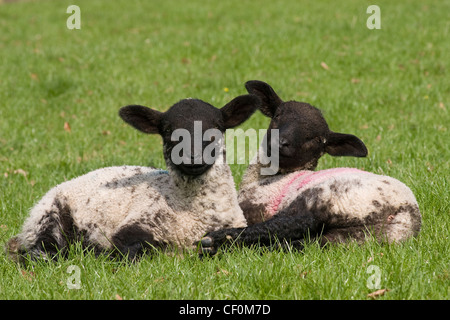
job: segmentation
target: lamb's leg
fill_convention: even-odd
[[[139,257],[143,254],[145,250],[149,250],[157,248],[161,248],[165,246],[165,244],[155,240],[153,235],[151,231],[144,226],[138,223],[134,223],[129,225],[125,224],[112,236],[112,243],[115,248],[119,253],[120,256],[128,258],[130,260],[134,260]]]
[[[50,206],[41,205],[34,208],[33,217],[26,222],[21,234],[9,240],[7,247],[7,253],[12,259],[18,262],[26,262],[25,256],[29,256],[30,260],[36,260],[41,258],[48,259],[54,259],[60,253],[65,253],[68,243],[76,238],[76,228],[72,216],[70,207],[58,199],[55,198]]]
[[[258,244],[266,246],[274,245],[278,242],[285,243],[292,243],[296,244],[302,241],[298,241],[304,238],[308,235],[313,236],[321,232],[323,228],[323,223],[315,216],[310,212],[303,212],[292,215],[284,215],[280,213],[273,218],[265,222],[255,224],[245,228],[222,229],[208,233],[200,242],[202,249],[202,253],[207,254],[215,254],[220,246],[224,244],[230,244],[234,243],[247,246],[254,244]]]

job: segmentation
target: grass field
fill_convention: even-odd
[[[450,43],[449,1],[376,1],[381,10],[381,30],[371,30],[366,27],[368,1],[247,1],[49,1],[0,3],[0,241],[2,245],[18,232],[31,207],[54,185],[100,167],[125,164],[164,167],[160,137],[142,135],[123,123],[117,115],[118,108],[128,104],[141,104],[164,110],[182,98],[197,97],[220,107],[236,96],[245,93],[244,82],[255,78],[270,83],[282,98],[308,102],[322,109],[331,129],[358,135],[369,148],[369,157],[362,159],[323,157],[318,169],[351,166],[394,177],[406,183],[416,195],[423,217],[422,230],[418,238],[396,245],[366,244],[320,248],[313,242],[301,253],[268,251],[258,248],[242,248],[201,261],[195,253],[171,254],[158,253],[132,265],[98,258],[74,245],[67,259],[56,262],[40,262],[24,267],[15,264],[0,253],[0,299],[370,299],[369,294],[379,289],[389,289],[376,299],[448,299],[450,295],[449,203]],[[72,3],[81,8],[81,30],[68,30],[66,9]],[[257,112],[241,128],[266,128],[269,120]],[[245,165],[231,165],[237,185],[245,170]]]

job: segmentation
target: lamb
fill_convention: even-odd
[[[267,83],[259,81],[250,81],[246,83],[247,91],[260,97],[262,104],[259,110],[271,119],[266,138],[270,142],[272,129],[277,129],[279,137],[279,168],[275,175],[261,175],[262,164],[254,162],[248,168],[241,182],[238,199],[249,227],[220,230],[208,233],[201,241],[203,253],[214,254],[220,245],[231,242],[249,245],[256,243],[263,245],[278,244],[287,244],[301,248],[305,237],[319,238],[321,244],[346,242],[351,239],[361,243],[373,237],[379,241],[393,242],[402,241],[418,235],[421,225],[421,216],[417,202],[411,190],[401,182],[391,177],[379,175],[352,168],[338,168],[318,171],[314,171],[321,155],[365,157],[368,152],[363,142],[354,135],[333,132],[329,128],[319,109],[305,103],[293,101],[284,102]],[[259,158],[266,156],[272,151],[271,146],[263,144],[258,153]]]
[[[69,244],[79,240],[84,247],[93,248],[96,254],[107,253],[113,256],[126,256],[131,260],[141,255],[145,250],[170,246],[193,249],[195,240],[200,239],[205,233],[223,228],[246,227],[246,221],[237,201],[237,193],[230,169],[224,160],[222,134],[226,129],[242,124],[258,107],[258,97],[251,95],[244,95],[236,98],[220,109],[198,99],[184,99],[175,104],[167,112],[160,112],[140,105],[132,105],[121,108],[119,114],[124,121],[144,133],[161,135],[163,142],[163,151],[168,171],[148,167],[136,166],[107,167],[93,171],[54,187],[34,206],[24,224],[20,234],[10,239],[6,250],[15,261],[23,262],[27,253],[31,259],[53,259],[60,253],[65,254]],[[188,140],[195,135],[200,135],[200,144],[189,150],[173,152],[179,145],[176,139],[180,140],[180,132],[188,133],[182,138]],[[211,159],[201,156],[211,149]],[[194,132],[194,128],[200,128],[201,132]],[[183,152],[183,158],[175,160]],[[214,131],[207,136],[208,129]]]

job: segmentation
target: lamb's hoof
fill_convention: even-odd
[[[217,252],[217,248],[214,247],[214,240],[210,237],[206,236],[200,240],[199,253],[200,257],[208,256],[212,256],[216,254]]]
[[[228,229],[219,230],[210,232],[203,237],[198,244],[202,255],[207,255],[211,256],[216,254],[219,248],[225,246],[225,247],[231,244],[235,241],[231,234],[232,230]]]
[[[201,244],[203,248],[210,247],[212,246],[214,241],[213,240],[211,237],[205,236],[205,237],[201,239]]]

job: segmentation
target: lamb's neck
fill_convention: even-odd
[[[244,175],[240,185],[240,190],[251,184],[275,177],[280,175],[280,170],[274,171],[269,169],[271,165],[268,161],[268,159],[261,147],[255,157],[251,161]]]
[[[230,209],[237,207],[238,209],[237,193],[233,178],[229,166],[224,163],[215,163],[203,174],[196,177],[189,177],[181,174],[173,169],[168,169],[171,176],[171,184],[175,194],[182,202],[194,207],[198,205],[203,208],[208,209],[210,206],[214,208],[214,203],[220,199],[220,201],[228,203]]]
[[[253,158],[244,175],[240,185],[240,190],[247,187],[254,183],[265,184],[265,182],[270,181],[272,182],[280,180],[291,175],[302,172],[313,172],[317,164],[317,161],[314,161],[303,166],[302,167],[290,170],[285,170],[277,168],[276,167],[276,171],[271,170],[271,166],[273,166],[269,161],[262,148],[260,148],[257,155]]]

